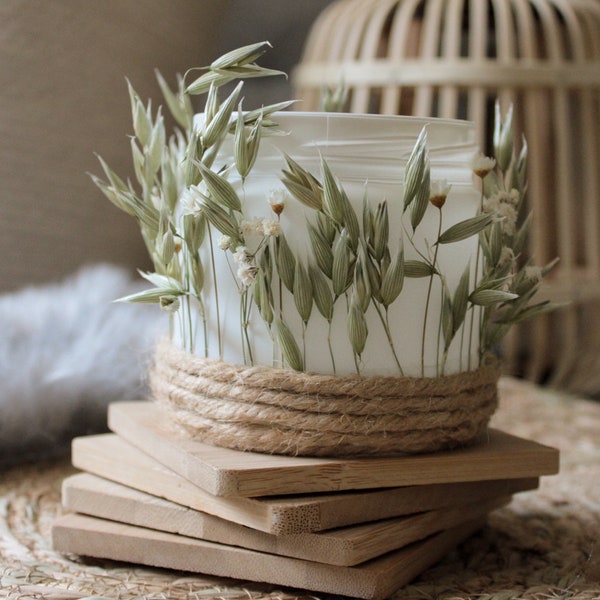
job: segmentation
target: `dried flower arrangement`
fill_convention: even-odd
[[[185,352],[209,357],[205,306],[206,280],[210,278],[216,317],[219,359],[223,358],[219,306],[219,279],[233,277],[240,295],[240,341],[246,366],[255,365],[249,324],[258,313],[273,340],[275,363],[303,373],[306,369],[305,330],[316,312],[329,324],[323,341],[329,346],[330,372],[336,375],[336,359],[331,344],[332,321],[335,312],[343,311],[357,375],[361,376],[361,362],[369,332],[365,316],[368,310],[376,313],[400,378],[405,375],[390,328],[389,309],[402,294],[407,279],[428,279],[422,332],[420,377],[425,377],[425,337],[428,330],[437,332],[436,377],[445,377],[447,353],[452,343],[461,345],[461,372],[479,369],[513,323],[553,310],[553,302],[532,302],[541,281],[555,263],[539,268],[521,259],[532,217],[524,215],[526,143],[517,156],[514,150],[510,111],[503,122],[497,109],[493,159],[477,154],[470,165],[481,190],[478,213],[444,229],[443,216],[450,187],[446,181],[431,179],[426,127],[421,131],[405,168],[402,204],[407,218],[402,239],[391,241],[387,199],[372,206],[366,197],[359,215],[327,161],[322,157],[320,179],[289,156],[282,157],[281,188],[270,193],[271,218],[256,219],[245,213],[245,183],[252,173],[262,139],[279,133],[276,113],[288,107],[292,102],[280,103],[245,112],[240,99],[242,80],[222,102],[217,95],[220,87],[236,80],[281,74],[254,63],[271,46],[266,41],[229,52],[203,69],[204,73],[187,85],[182,77],[175,92],[157,75],[166,103],[179,127],[167,138],[161,108],[154,115],[150,103],[146,108],[130,84],[129,88],[135,136],[130,140],[139,192],[130,182],[126,183],[100,158],[106,180],[93,176],[94,182],[114,204],[137,219],[154,266],[154,273],[141,273],[154,287],[121,300],[157,304],[171,316],[173,334],[178,317],[178,334]],[[478,236],[476,265],[466,264],[458,285],[451,291],[438,261],[439,248]],[[309,258],[294,254],[281,227],[282,214],[292,200],[301,203],[309,214],[306,224],[310,241]],[[437,209],[437,234],[433,241],[422,244],[414,237],[429,206]],[[284,294],[290,293],[301,325],[301,340],[285,321],[282,309]],[[233,142],[233,164],[217,170],[212,168],[226,138]],[[440,322],[432,322],[429,309],[435,280],[441,292]],[[344,91],[332,90],[323,103],[330,110],[340,110],[344,101]],[[203,117],[194,117],[190,95],[206,95]],[[219,272],[215,265],[216,252],[227,253],[228,272]],[[198,344],[194,312],[201,316],[204,347]],[[404,257],[407,243],[415,260]]]
[[[270,45],[263,42],[232,51],[213,62],[201,76],[185,87],[183,78],[176,93],[171,90],[160,74],[156,74],[168,107],[180,127],[167,139],[161,107],[153,117],[150,104],[146,107],[129,84],[135,136],[130,140],[139,191],[122,179],[100,158],[107,180],[92,176],[96,184],[114,204],[137,219],[156,272],[141,274],[155,287],[122,300],[157,303],[165,312],[182,314],[181,335],[186,350],[193,352],[196,344],[190,311],[197,307],[202,315],[204,279],[209,272],[214,281],[214,294],[218,294],[217,277],[232,275],[218,273],[199,259],[198,247],[209,243],[212,252],[229,252],[243,299],[242,336],[248,364],[254,363],[247,326],[254,303],[267,326],[274,331],[287,365],[302,372],[305,352],[277,313],[277,299],[284,285],[293,296],[299,317],[306,326],[314,306],[330,324],[339,299],[348,298],[348,336],[355,353],[357,373],[368,332],[363,316],[370,306],[377,312],[395,357],[395,350],[388,323],[388,309],[401,293],[405,277],[439,278],[443,288],[442,335],[439,373],[444,374],[444,354],[466,318],[470,318],[468,344],[472,344],[475,324],[480,330],[480,359],[496,346],[512,323],[553,309],[552,302],[530,303],[542,279],[555,263],[539,268],[519,263],[532,217],[522,218],[527,148],[525,143],[518,157],[514,155],[510,112],[503,123],[498,112],[494,139],[495,159],[480,155],[473,158],[472,170],[482,181],[480,214],[442,231],[442,215],[449,187],[445,181],[430,181],[426,131],[421,132],[405,172],[404,210],[410,210],[411,232],[406,236],[410,244],[429,202],[439,210],[438,238],[426,249],[416,249],[421,260],[404,260],[402,244],[391,254],[386,199],[373,208],[365,200],[361,221],[326,161],[322,160],[322,182],[289,157],[280,179],[289,193],[275,189],[269,198],[274,219],[253,220],[243,212],[243,183],[252,171],[262,137],[278,133],[272,114],[289,106],[291,102],[279,103],[244,113],[240,101],[241,83],[220,103],[217,89],[233,80],[282,74],[254,64]],[[458,287],[451,295],[436,262],[439,245],[448,244],[479,234],[480,248],[475,269],[477,280],[473,281],[468,264]],[[290,195],[315,212],[314,222],[307,222],[314,260],[305,265],[293,255],[278,222]],[[210,168],[225,138],[233,134],[235,141],[234,167],[242,180],[241,192],[228,181],[228,172],[215,172]],[[203,124],[195,125],[189,95],[207,94]],[[324,105],[338,111],[344,96],[336,89]],[[483,307],[482,317],[476,317],[475,306]],[[428,327],[426,309],[423,334]],[[278,276],[275,284],[272,276],[274,267]],[[425,302],[430,303],[431,284]],[[335,373],[335,356],[331,356],[332,366]],[[399,374],[403,370],[396,358]]]

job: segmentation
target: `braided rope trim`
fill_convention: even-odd
[[[497,406],[497,381],[500,373],[495,366],[485,366],[475,371],[436,378],[336,376],[308,374],[262,366],[248,367],[196,356],[174,347],[170,342],[161,342],[157,348],[155,364],[150,374],[150,382],[155,400],[167,407],[171,419],[191,435],[207,443],[247,451],[292,455],[341,457],[427,452],[467,445],[477,440],[485,431],[490,418]]]

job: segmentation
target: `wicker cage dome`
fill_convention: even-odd
[[[600,320],[595,309],[590,315],[586,308],[600,297],[600,9],[600,0],[339,0],[328,6],[313,26],[293,79],[302,110],[318,110],[323,87],[345,83],[349,111],[468,119],[477,123],[480,147],[489,151],[495,102],[498,98],[503,111],[514,104],[516,132],[525,134],[529,150],[528,175],[529,182],[528,201],[535,214],[529,251],[538,265],[560,256],[560,265],[543,293],[557,300],[574,301],[570,307],[520,328],[510,336],[505,350],[509,369],[524,368],[529,377],[539,380],[551,372],[556,382],[567,384],[578,391],[600,391],[600,377],[591,385],[589,375],[600,371],[600,332],[594,336],[589,330],[600,330]],[[587,363],[581,358],[584,345],[591,346]]]

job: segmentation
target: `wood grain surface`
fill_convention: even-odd
[[[104,434],[74,439],[72,450],[72,462],[77,468],[152,495],[265,532],[276,534],[288,534],[318,531],[445,507],[465,504],[536,488],[539,481],[535,478],[412,486],[331,493],[251,498],[214,496],[174,472],[114,434]]]
[[[89,474],[79,474],[64,480],[62,495],[63,507],[69,511],[176,534],[255,550],[272,554],[287,556],[333,565],[352,566],[382,555],[439,532],[487,515],[491,511],[508,503],[512,498],[504,496],[468,504],[455,506],[321,532],[284,535],[268,534],[185,507]]]
[[[482,519],[443,532],[394,552],[354,567],[343,567],[267,554],[247,549],[210,542],[77,514],[70,514],[55,520],[52,530],[52,543],[55,550],[87,556],[128,562],[226,577],[256,581],[374,600],[383,599],[413,578],[482,526]]]
[[[147,401],[114,403],[109,408],[109,426],[113,431],[157,460],[212,494],[220,496],[237,496],[248,497],[443,483],[531,477],[558,473],[558,450],[493,429],[489,430],[485,439],[475,446],[450,451],[387,458],[331,459],[279,456],[245,452],[210,446],[186,437],[171,429],[169,419],[156,404]]]

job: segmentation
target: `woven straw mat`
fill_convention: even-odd
[[[518,598],[537,600],[553,599],[600,600],[600,404],[565,396],[510,379],[501,381],[501,407],[493,422],[495,426],[558,448],[561,452],[561,475],[544,478],[539,490],[518,495],[509,506],[493,513],[487,526],[440,562],[393,596],[398,599],[507,600]],[[60,480],[75,471],[66,461],[11,469],[0,476],[0,597],[15,599],[45,598],[55,600],[95,597],[133,599],[225,598],[231,600],[325,598],[329,596],[271,586],[96,560],[82,560],[72,556],[62,556],[51,549],[48,538],[51,522],[60,512]]]

